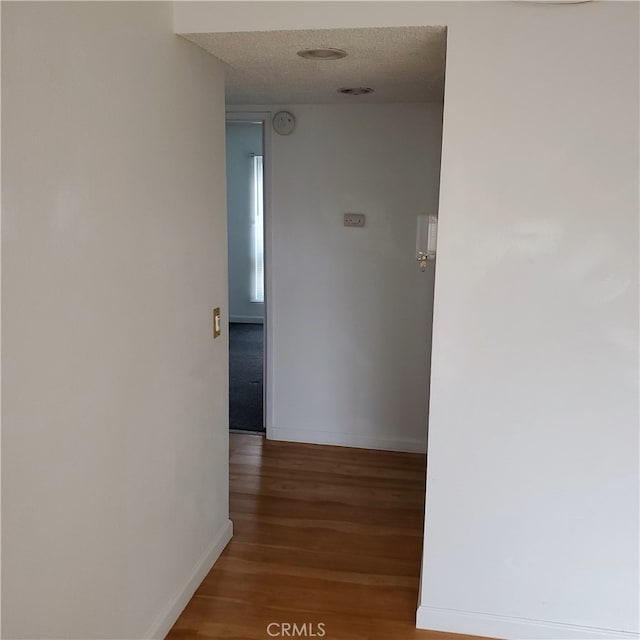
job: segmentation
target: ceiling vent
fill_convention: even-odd
[[[512,0],[513,2],[520,3],[532,4],[541,5],[566,5],[583,4],[588,3],[594,0]]]
[[[353,87],[351,88],[342,88],[338,90],[338,92],[344,94],[348,95],[357,96],[369,94],[374,92],[374,89],[369,87]]]
[[[347,54],[344,50],[335,48],[315,48],[313,49],[309,49],[298,51],[297,55],[306,59],[326,61],[341,59],[347,56]]]

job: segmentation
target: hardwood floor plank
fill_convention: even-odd
[[[227,554],[223,554],[217,564],[228,558],[237,558],[248,561],[305,568],[309,570],[322,569],[335,572],[393,576],[418,576],[420,567],[416,565],[415,560],[410,561],[358,555],[338,550],[327,552],[299,549],[293,554],[290,549],[267,544],[237,542]]]
[[[272,517],[264,515],[260,517],[259,522],[267,524],[279,524],[283,526],[295,527],[299,529],[325,527],[335,530],[355,534],[378,535],[397,535],[417,538],[423,540],[423,531],[413,529],[390,526],[377,525],[374,529],[369,525],[358,522],[350,522],[328,519],[317,520],[302,518]],[[247,514],[236,511],[234,514],[234,531],[245,522],[252,523],[257,522],[252,514]]]
[[[303,499],[294,500],[275,496],[258,496],[246,494],[241,494],[231,491],[230,496],[230,503],[234,503],[234,511],[253,514],[257,517],[267,516],[272,517],[301,517],[316,520],[329,519],[352,523],[362,523],[373,527],[393,525],[402,528],[407,528],[413,531],[421,529],[423,518],[422,513],[416,509],[383,509],[358,505],[359,506],[325,502],[309,502]]]
[[[260,522],[237,521],[239,526],[234,527],[234,540],[245,542],[251,542],[256,539],[264,539],[273,540],[275,546],[285,547],[294,551],[300,547],[307,550],[326,551],[348,547],[355,534],[351,532],[335,531],[328,522],[314,527],[304,527],[296,528],[285,525]],[[368,533],[362,532],[358,537],[358,547],[352,550],[352,554],[402,559],[410,561],[420,554],[422,540],[416,537],[396,534]]]
[[[235,573],[239,576],[243,574],[248,575],[277,574],[283,577],[306,577],[336,582],[344,582],[352,584],[393,586],[402,588],[406,587],[415,588],[418,577],[415,573],[398,574],[394,572],[381,573],[359,571],[355,570],[351,571],[343,563],[340,567],[323,565],[313,566],[308,566],[312,563],[305,564],[248,560],[243,557],[226,557],[219,568],[220,574],[224,571]],[[211,583],[205,579],[201,586],[205,596]],[[267,548],[265,551],[271,556],[273,551]],[[367,557],[367,564],[370,564],[371,559]]]
[[[230,438],[230,513],[235,535],[168,635],[168,640],[222,639],[229,640],[269,640],[268,624],[305,625],[306,637],[323,637],[327,640],[470,640],[470,636],[415,630],[415,623],[423,534],[425,459],[424,455],[269,441],[249,434],[232,434]],[[318,633],[323,624],[324,636]]]

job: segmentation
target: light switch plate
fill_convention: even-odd
[[[349,213],[345,213],[343,218],[345,227],[364,227],[365,223],[365,214]]]

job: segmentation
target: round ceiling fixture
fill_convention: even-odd
[[[343,58],[347,56],[347,54],[345,50],[334,48],[315,48],[298,51],[296,55],[308,59],[325,61],[326,60],[335,60]]]
[[[373,93],[375,89],[368,87],[353,87],[349,88],[342,88],[337,91],[343,94],[355,96],[363,95]]]

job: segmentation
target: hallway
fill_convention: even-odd
[[[414,629],[421,557],[425,467],[423,455],[268,441],[256,435],[230,434],[230,516],[234,524],[234,537],[171,631],[167,639],[223,638],[267,640],[269,624],[272,637],[284,636],[282,623],[303,625],[329,640],[421,640],[470,638]]]

